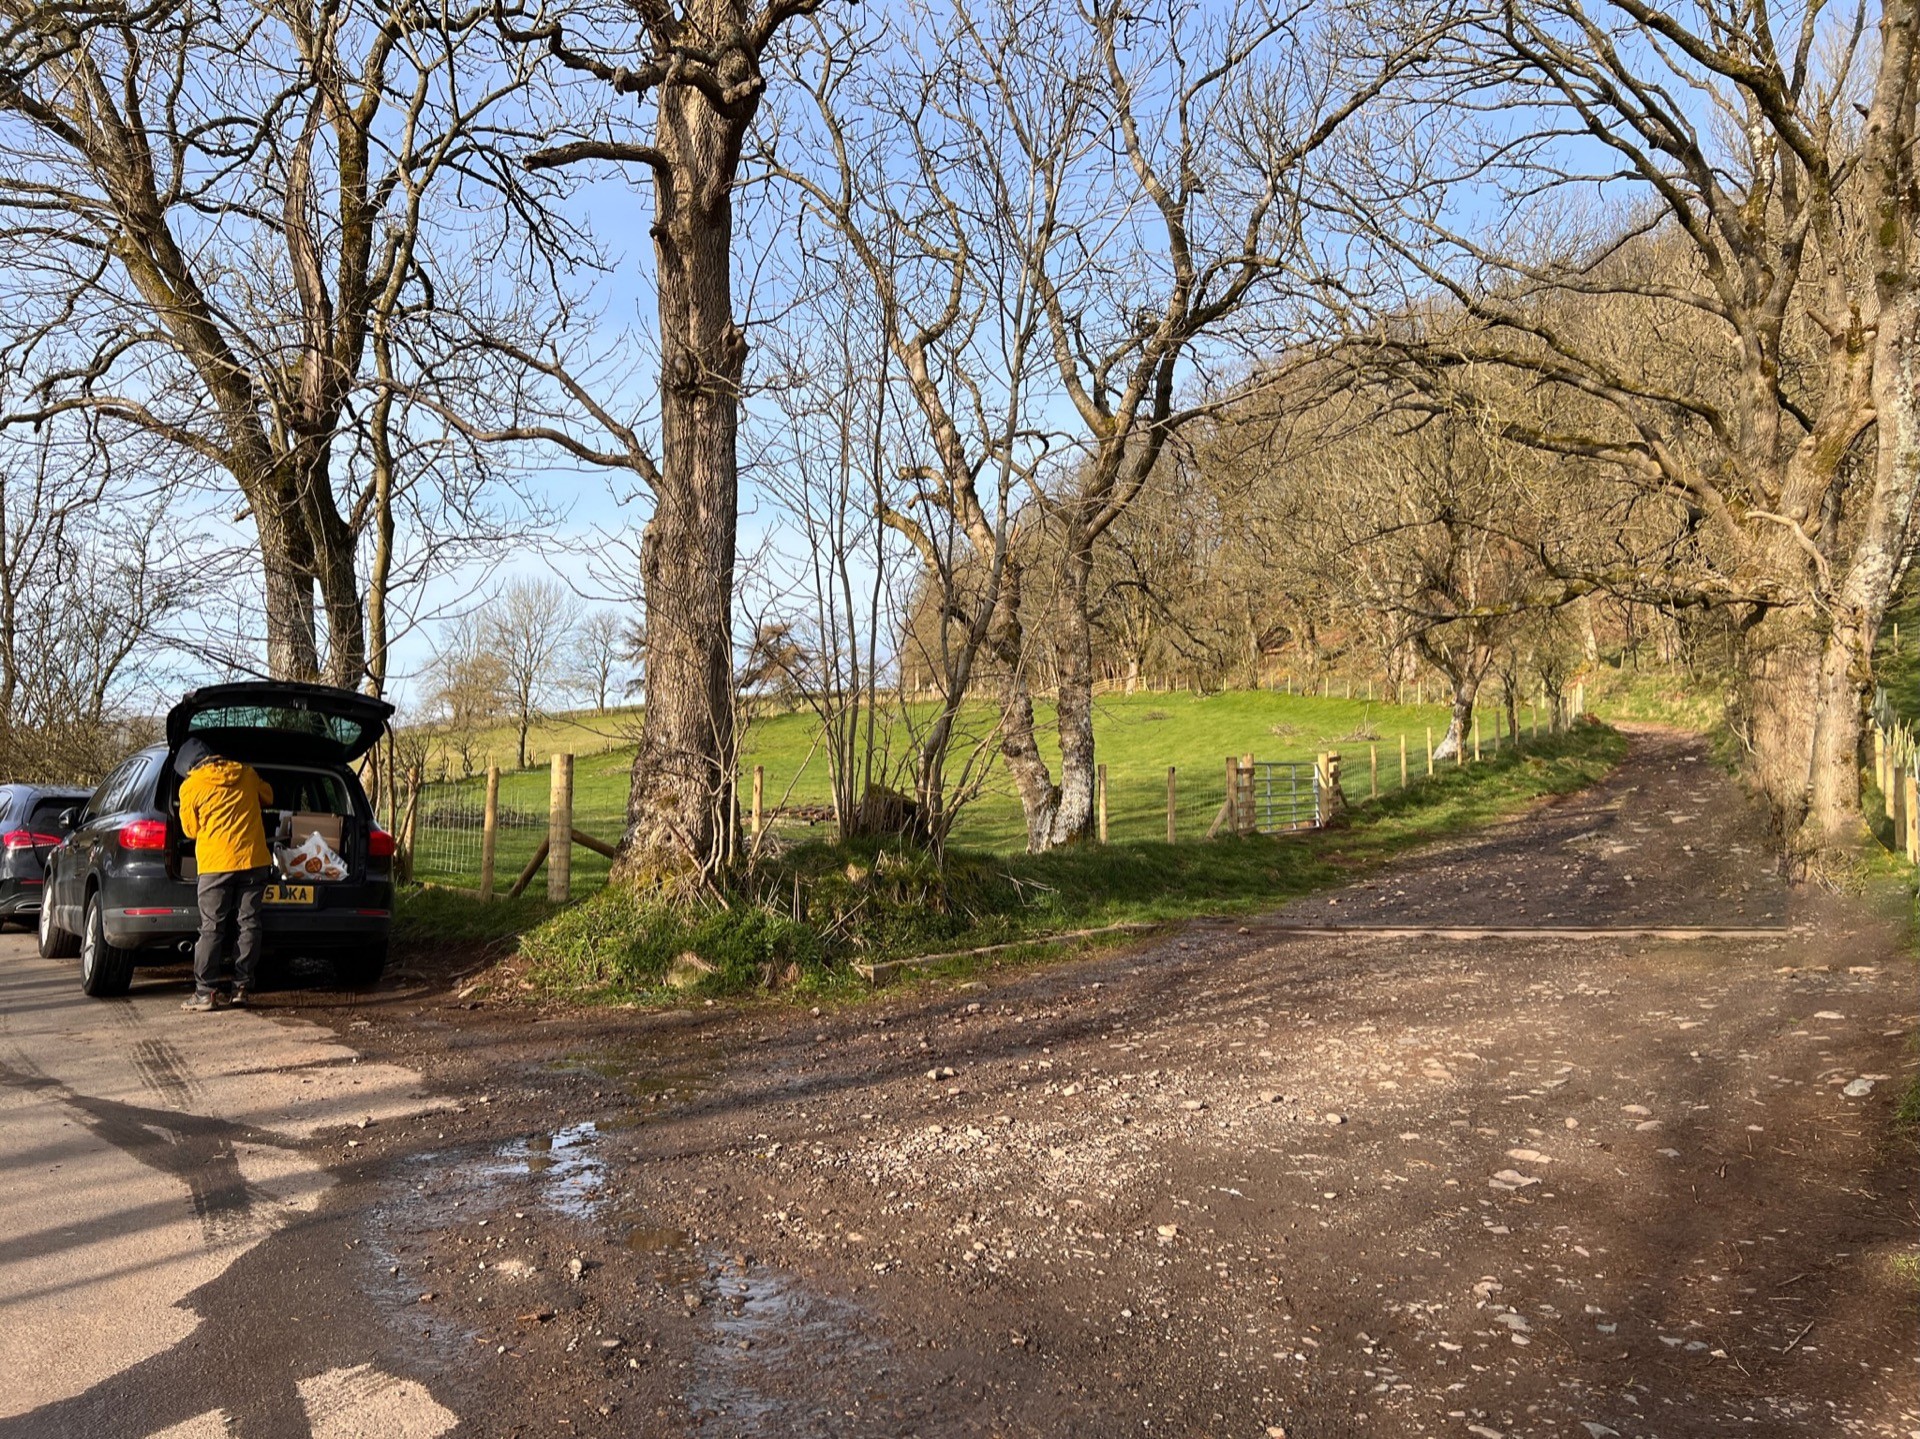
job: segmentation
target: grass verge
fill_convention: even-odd
[[[485,907],[443,890],[406,895],[395,929],[404,944],[519,938],[519,982],[540,994],[584,1002],[684,1003],[686,997],[778,990],[809,996],[865,988],[849,969],[855,960],[886,960],[1033,940],[1076,929],[1268,911],[1311,891],[1347,882],[1410,849],[1478,828],[1549,796],[1573,792],[1601,778],[1625,754],[1625,737],[1603,726],[1586,726],[1360,804],[1343,828],[1299,837],[1080,846],[1038,856],[955,851],[941,870],[911,850],[812,843],[792,848],[750,882],[759,894],[705,914],[661,909],[630,891],[612,887],[556,913],[531,900]],[[993,957],[996,964],[1018,960],[1017,950]],[[946,972],[975,967],[959,959]]]

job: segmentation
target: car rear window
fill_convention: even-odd
[[[68,809],[76,807],[84,801],[76,798],[54,796],[41,798],[34,803],[26,820],[25,827],[37,833],[55,834],[59,832],[59,816]]]
[[[310,710],[251,705],[232,705],[205,709],[194,714],[189,722],[189,732],[198,734],[221,731],[262,730],[327,739],[349,749],[359,745],[368,727],[352,718],[317,713]]]
[[[257,770],[273,791],[272,809],[283,811],[350,815],[355,812],[342,779],[338,774],[309,770],[294,770],[264,765]]]

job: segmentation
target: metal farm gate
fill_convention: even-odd
[[[1272,834],[1316,827],[1320,819],[1318,770],[1314,764],[1303,762],[1273,762],[1256,760],[1246,773],[1252,790],[1253,821],[1250,828],[1260,833]]]
[[[1227,760],[1227,795],[1208,833],[1209,838],[1223,831],[1234,834],[1277,834],[1315,828],[1323,822],[1321,765],[1311,762],[1259,761],[1248,755]]]

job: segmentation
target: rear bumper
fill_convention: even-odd
[[[316,886],[320,902],[312,907],[264,906],[261,925],[268,952],[298,953],[347,949],[385,941],[391,928],[392,885],[384,882]],[[197,937],[199,921],[196,887],[191,883],[162,880],[107,886],[102,923],[107,940],[118,947],[137,949],[172,949]]]
[[[37,879],[10,878],[0,878],[0,916],[10,917],[26,914],[37,915],[40,908],[43,883]]]

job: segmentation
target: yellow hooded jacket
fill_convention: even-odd
[[[271,865],[272,857],[265,834],[262,806],[272,802],[273,790],[253,769],[240,762],[215,758],[197,765],[181,784],[179,792],[180,820],[184,834],[195,841],[198,870],[203,874],[248,870]]]

